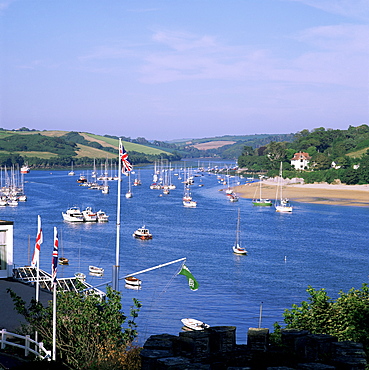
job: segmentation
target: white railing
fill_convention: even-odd
[[[1,341],[0,339],[1,346],[1,350],[3,350],[7,344],[8,345],[24,349],[24,355],[27,356],[31,353],[40,358],[44,359],[46,358],[51,359],[51,352],[45,349],[42,342],[36,342],[35,340],[31,339],[29,335],[24,336],[9,332],[5,329],[1,329]],[[12,341],[8,341],[7,338],[17,338],[25,341],[24,345],[19,344]],[[31,347],[32,346],[36,349],[32,349]]]

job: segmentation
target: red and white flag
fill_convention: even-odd
[[[52,279],[53,283],[56,283],[57,272],[58,256],[58,246],[59,242],[58,241],[58,236],[57,229],[58,228],[54,227],[54,245],[52,259]]]
[[[43,237],[41,225],[41,218],[38,214],[38,230],[36,240],[34,253],[32,259],[31,265],[32,267],[36,267],[36,263],[39,267],[40,252],[40,248],[43,241]]]
[[[122,169],[122,173],[129,172],[130,172],[133,168],[132,164],[128,161],[128,154],[125,150],[122,144],[121,139],[119,139],[119,156],[121,163]]]

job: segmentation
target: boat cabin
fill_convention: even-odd
[[[8,221],[0,220],[0,278],[4,279],[12,277],[13,271],[13,221]]]

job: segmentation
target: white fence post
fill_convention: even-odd
[[[2,329],[1,332],[1,349],[3,350],[5,348],[6,334],[6,329]]]
[[[31,336],[27,335],[25,337],[25,356],[28,356],[29,353],[30,343],[29,341],[30,337]]]

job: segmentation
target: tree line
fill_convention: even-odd
[[[241,155],[238,159],[238,166],[246,169],[250,172],[263,172],[270,176],[276,176],[281,162],[283,163],[283,171],[284,177],[297,177],[304,178],[305,182],[326,182],[331,183],[338,179],[342,182],[348,184],[364,184],[369,183],[369,140],[369,128],[366,124],[355,127],[351,126],[346,130],[340,130],[326,129],[322,127],[311,130],[303,130],[295,134],[295,139],[291,142],[277,142],[273,141],[266,145],[256,148],[249,146],[245,146]],[[291,164],[291,160],[296,152],[306,152],[311,157],[309,167],[302,171],[296,170]],[[362,154],[354,154],[362,152]]]

